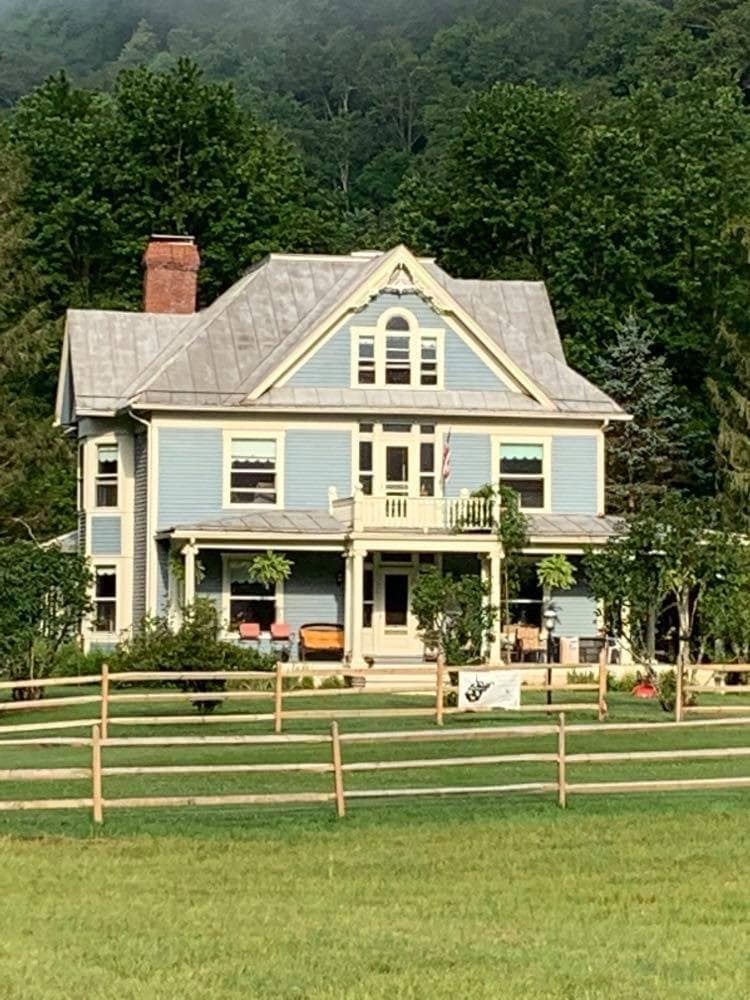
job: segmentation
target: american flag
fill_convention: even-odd
[[[451,430],[449,429],[444,440],[443,453],[442,478],[444,483],[449,481],[451,476]]]

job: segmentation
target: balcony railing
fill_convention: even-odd
[[[333,491],[329,491],[329,508],[332,515],[351,526],[354,531],[363,531],[387,528],[423,531],[464,532],[488,532],[498,520],[497,498],[473,497],[465,490],[457,497],[368,496],[359,491],[352,497],[338,499]]]

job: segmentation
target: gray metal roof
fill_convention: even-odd
[[[109,410],[117,406],[131,382],[139,378],[155,355],[171,347],[179,330],[185,326],[191,317],[183,315],[69,309],[67,315],[66,330],[69,342],[74,389],[77,406],[85,410]]]
[[[532,539],[548,537],[581,536],[600,541],[614,535],[622,524],[622,519],[611,516],[601,516],[581,514],[528,514],[529,523],[529,534]]]
[[[344,536],[344,526],[341,521],[322,509],[271,509],[264,511],[253,511],[246,514],[186,524],[178,524],[167,530],[185,534],[192,532],[202,532],[233,533],[309,535],[313,536],[326,535]]]
[[[445,413],[495,415],[539,413],[547,415],[551,412],[529,397],[512,391],[379,389],[347,388],[341,389],[285,386],[270,389],[255,400],[246,401],[242,408],[249,410],[309,411],[377,413]],[[209,393],[185,393],[148,390],[139,397],[141,402],[161,406],[183,406],[188,404],[200,407],[227,405],[227,394]]]
[[[206,309],[189,317],[136,313],[71,310],[67,316],[75,394],[79,410],[114,410],[132,401],[137,405],[220,406],[244,407],[285,405],[279,389],[271,388],[256,404],[246,398],[318,325],[381,264],[383,256],[269,256]],[[431,275],[522,370],[539,384],[562,412],[622,413],[621,407],[567,365],[546,288],[539,282],[461,280],[452,278],[433,262],[422,262]],[[482,394],[462,393],[455,400],[457,410],[464,412],[469,403],[474,412],[517,412],[537,405],[516,392],[512,408],[499,398],[503,393]],[[289,401],[289,406],[354,407],[358,401],[335,403],[341,394],[334,390],[320,390],[319,403]],[[392,402],[417,410],[428,404],[428,393],[410,393],[415,405],[402,396]],[[372,406],[391,407],[388,395]],[[452,404],[447,396],[436,405]]]
[[[323,536],[335,536],[343,539],[351,526],[333,516],[323,509],[271,509],[248,512],[240,515],[171,526],[165,533],[173,532],[184,536],[193,533],[239,534],[244,533],[262,536],[284,534],[316,537]],[[530,514],[529,518],[529,534],[532,541],[547,538],[584,538],[601,542],[614,534],[622,522],[616,517],[579,514]]]

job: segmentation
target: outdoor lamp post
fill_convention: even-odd
[[[558,617],[555,608],[549,603],[544,612],[544,623],[547,634],[547,645],[546,656],[547,664],[551,664],[553,657],[553,634]],[[551,689],[552,681],[552,669],[548,665],[546,673],[546,705],[552,704],[552,693]]]

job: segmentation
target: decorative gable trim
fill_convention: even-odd
[[[331,336],[348,314],[362,310],[375,296],[383,292],[390,292],[401,295],[409,293],[418,294],[429,302],[437,312],[453,316],[499,364],[523,392],[535,400],[547,410],[554,411],[556,407],[551,399],[537,383],[513,361],[458,303],[454,298],[435,281],[426,269],[405,246],[400,245],[384,255],[382,260],[365,281],[316,324],[298,346],[248,394],[248,401],[256,400],[295,369],[326,339]]]

